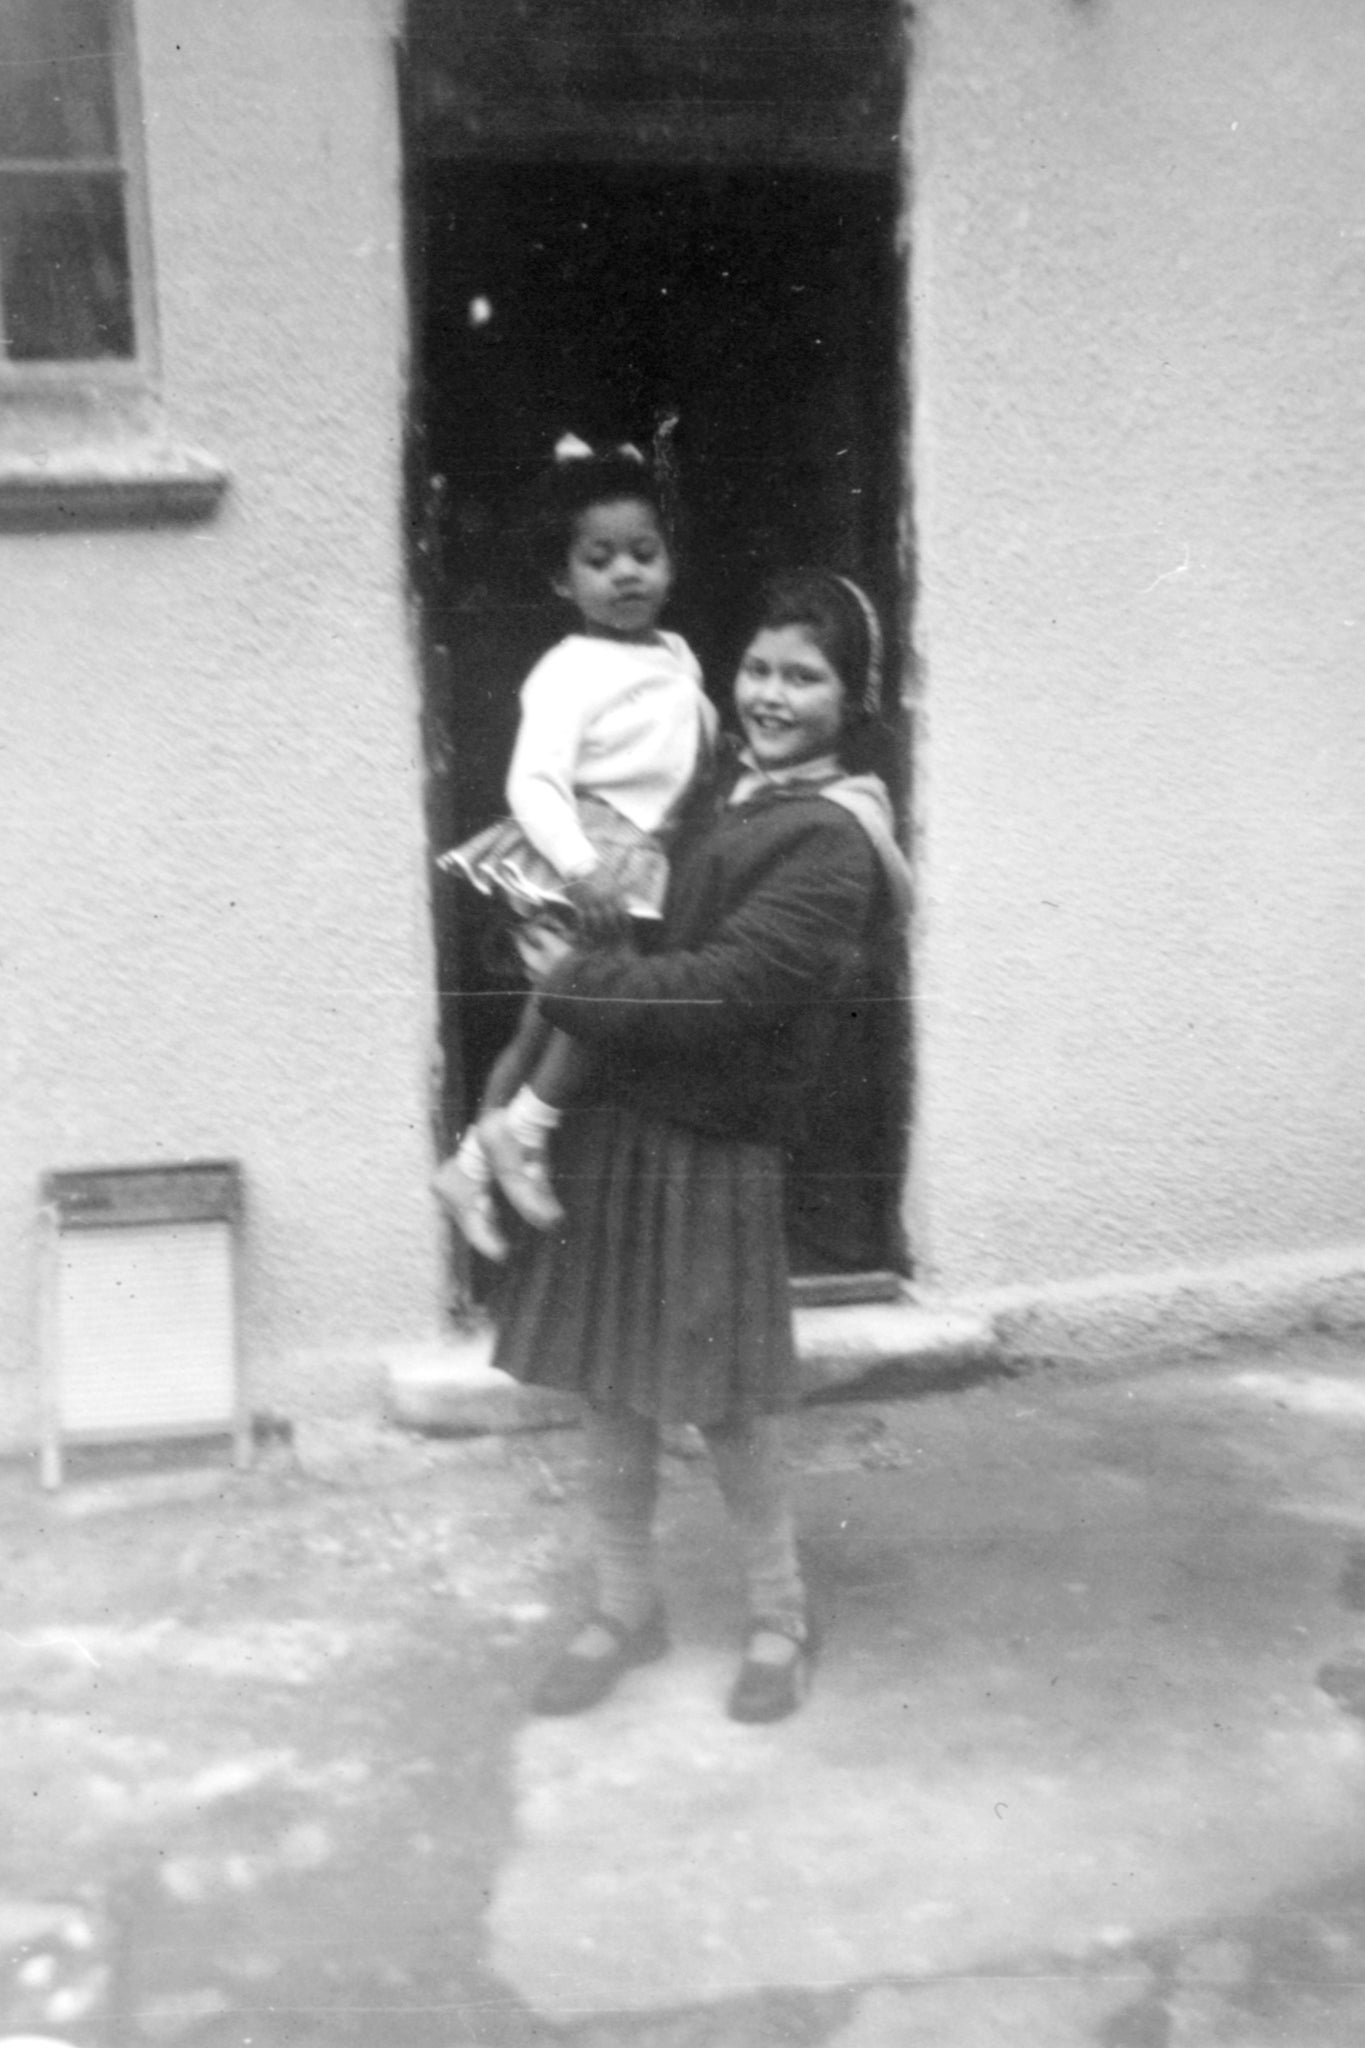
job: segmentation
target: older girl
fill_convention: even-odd
[[[691,1421],[703,1431],[740,1544],[750,1605],[746,1647],[727,1707],[737,1720],[776,1720],[803,1698],[814,1651],[776,1420],[798,1399],[783,1213],[783,1160],[828,1053],[840,1000],[859,987],[879,920],[907,903],[907,873],[892,838],[887,795],[876,777],[847,775],[839,758],[848,736],[878,713],[881,641],[872,607],[853,583],[823,572],[799,572],[770,586],[733,691],[742,735],[679,837],[658,948],[573,950],[553,937],[534,940],[527,958],[547,1020],[593,1050],[591,1098],[567,1114],[554,1154],[567,1215],[556,1231],[520,1233],[502,1292],[497,1363],[521,1379],[583,1395],[598,1603],[545,1673],[532,1703],[540,1713],[574,1713],[603,1699],[626,1669],[664,1654],[668,1637],[651,1555],[660,1425]]]

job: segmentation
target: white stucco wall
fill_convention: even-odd
[[[921,928],[917,940],[920,1104],[910,1212],[923,1271],[948,1289],[1211,1261],[1365,1239],[1365,696],[1362,680],[1362,535],[1365,518],[1365,9],[1336,0],[925,0],[915,11],[911,140],[915,519],[919,562]]]
[[[204,525],[0,536],[3,803],[0,807],[0,1059],[0,1426],[7,1437],[29,1425],[34,1378],[32,1219],[42,1169],[226,1154],[242,1160],[247,1188],[245,1337],[258,1406],[343,1405],[360,1394],[366,1345],[433,1327],[444,1282],[430,1199],[429,1085],[435,1026],[422,821],[418,683],[406,625],[400,510],[405,329],[396,100],[387,0],[136,0],[167,430],[224,462],[232,480],[220,515]]]

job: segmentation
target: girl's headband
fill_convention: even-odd
[[[882,630],[877,613],[869,598],[858,584],[844,575],[835,573],[832,579],[854,600],[862,619],[867,637],[867,663],[862,698],[862,709],[875,716],[881,709],[884,649]]]

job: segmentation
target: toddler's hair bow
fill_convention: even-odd
[[[553,452],[556,464],[585,460],[600,459],[599,452],[572,432],[567,432],[556,442]],[[638,447],[631,443],[622,443],[604,452],[608,455],[643,464],[645,459]]]

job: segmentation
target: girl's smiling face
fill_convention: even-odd
[[[672,560],[657,512],[645,499],[623,498],[590,505],[575,518],[565,566],[553,585],[556,593],[574,605],[588,632],[625,640],[645,639],[652,634],[673,582]]]
[[[842,680],[809,632],[798,624],[763,629],[755,636],[741,662],[735,686],[735,704],[754,762],[767,773],[789,768],[837,751],[844,721],[846,694]]]

